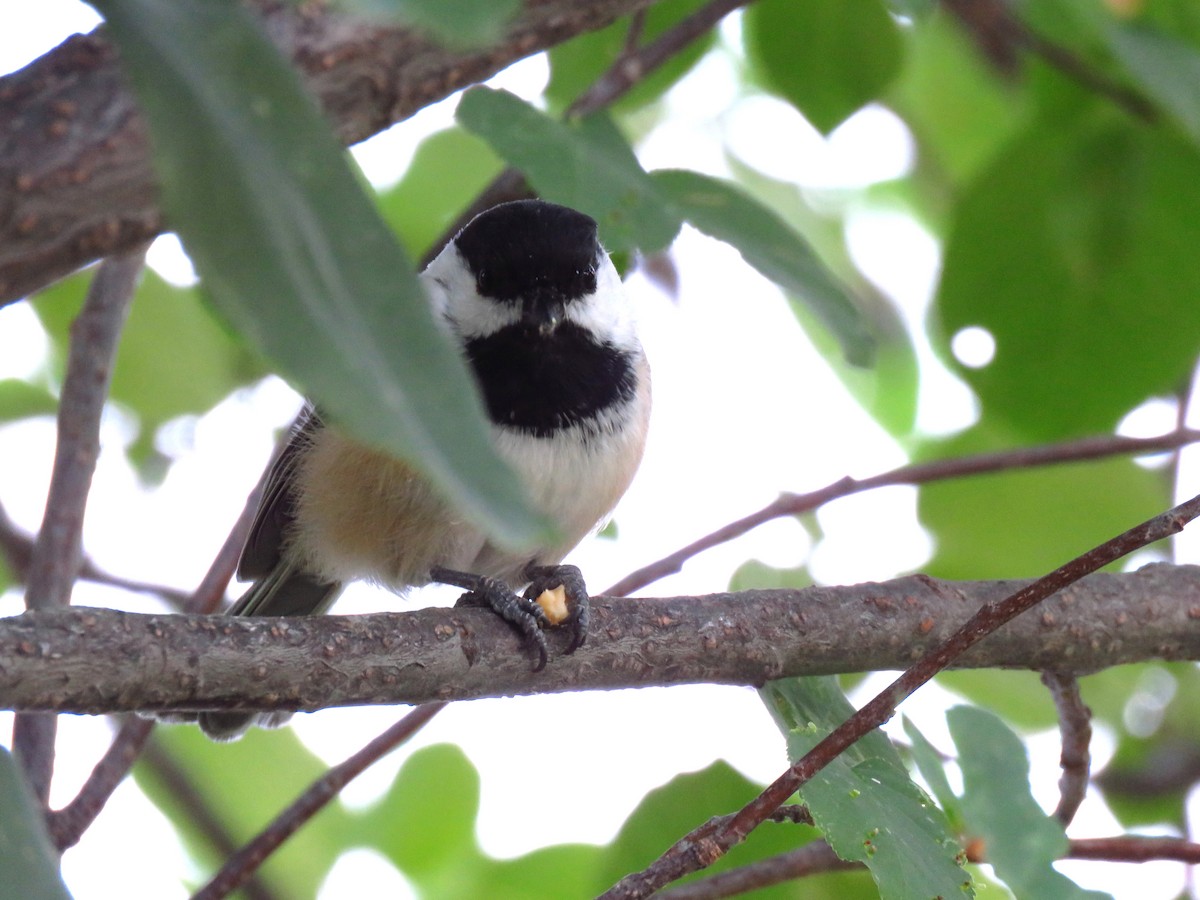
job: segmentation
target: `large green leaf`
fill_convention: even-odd
[[[249,9],[233,0],[182,0],[167,4],[144,0],[96,0],[120,49],[148,122],[169,221],[181,235],[214,303],[236,328],[305,388],[336,422],[363,441],[409,460],[436,483],[452,502],[505,545],[526,545],[546,536],[546,527],[529,510],[515,479],[490,447],[481,407],[462,359],[435,323],[408,259],[348,169],[340,147],[293,71],[261,32]]]
[[[788,100],[820,131],[828,132],[871,99],[876,98],[900,69],[901,44],[897,25],[880,0],[760,0],[749,7],[742,20],[747,53],[769,87]]]
[[[851,746],[802,787],[799,794],[838,856],[867,864],[884,900],[890,898],[973,897],[970,876],[961,867],[962,854],[950,832],[944,815],[912,781],[895,748],[878,729]],[[799,759],[854,712],[832,676],[781,680],[769,683],[759,692],[787,739],[790,758]]]
[[[610,253],[637,249],[647,253],[662,249],[672,241],[681,226],[652,179],[641,167],[628,144],[605,114],[598,114],[570,124],[559,123],[509,92],[476,86],[465,93],[455,114],[459,123],[488,142],[509,164],[522,171],[541,197],[586,212],[598,221],[602,240]]]
[[[956,747],[964,785],[962,804],[969,830],[984,839],[986,857],[996,872],[1020,898],[1043,900],[1100,900],[1110,895],[1082,889],[1051,867],[1053,862],[1066,852],[1067,840],[1061,824],[1041,810],[1030,793],[1028,752],[1019,738],[992,713],[973,707],[955,707],[946,714]]]
[[[3,874],[3,893],[8,896],[30,900],[69,900],[70,896],[59,875],[57,854],[50,842],[45,829],[45,819],[30,793],[22,773],[7,748],[0,746],[0,858],[0,870]]]
[[[677,215],[701,231],[734,246],[753,267],[805,304],[828,329],[838,337],[849,360],[859,365],[868,365],[872,360],[874,343],[862,316],[843,285],[832,275],[803,238],[771,210],[731,184],[697,172],[682,170],[658,170],[651,176],[662,194],[673,207]]]
[[[1200,177],[1200,151],[1168,130],[1137,128],[1106,110],[1030,129],[993,162],[960,200],[945,253],[943,275],[937,300],[943,346],[962,328],[980,325],[995,338],[995,358],[982,368],[959,370],[980,397],[985,419],[998,418],[1023,436],[1039,440],[1110,429],[1128,411],[1148,397],[1173,393],[1188,377],[1200,347],[1200,263],[1200,216],[1195,215],[1194,188]]]

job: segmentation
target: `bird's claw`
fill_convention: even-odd
[[[531,582],[525,593],[526,600],[533,601],[544,592],[562,587],[566,592],[568,615],[560,624],[572,627],[572,639],[565,652],[568,656],[579,649],[585,642],[590,621],[590,600],[583,577],[578,567],[570,565],[541,566],[532,563],[526,567],[524,575]]]
[[[527,649],[534,661],[533,672],[541,671],[548,662],[548,650],[546,641],[541,629],[550,625],[540,606],[528,598],[516,595],[504,583],[492,578],[436,567],[431,572],[432,580],[461,588],[466,591],[457,601],[456,606],[479,607],[490,609],[516,629],[521,635]]]

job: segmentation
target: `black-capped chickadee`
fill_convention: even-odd
[[[543,610],[532,600],[545,589],[563,585],[571,604],[568,623],[574,630],[570,653],[584,642],[587,625],[587,596],[577,568],[558,565],[572,548],[607,517],[629,485],[642,457],[650,408],[650,372],[619,275],[598,240],[595,220],[570,208],[536,200],[500,204],[476,216],[421,274],[437,320],[453,335],[469,363],[484,399],[496,450],[519,475],[535,508],[557,525],[558,543],[520,554],[501,549],[459,515],[408,464],[347,438],[309,409],[267,476],[265,492],[239,563],[238,577],[256,581],[230,612],[253,617],[324,613],[349,581],[365,579],[400,592],[437,580],[467,589],[461,602],[489,606],[523,633],[540,669],[546,659]],[[284,716],[210,710],[199,714],[199,724],[211,738],[232,740],[253,721],[276,725]]]

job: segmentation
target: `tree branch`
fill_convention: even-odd
[[[0,703],[9,709],[93,713],[135,710],[260,709],[316,710],[325,706],[400,703],[685,683],[761,684],[777,677],[903,668],[947,638],[981,606],[1002,600],[1027,582],[948,582],[912,575],[885,583],[661,599],[596,599],[589,643],[572,656],[562,656],[568,635],[550,632],[551,660],[543,674],[531,673],[516,634],[486,610],[429,608],[406,613],[281,619],[139,614],[83,608],[33,612],[0,620]],[[1046,602],[1039,613],[1012,621],[955,662],[964,667],[1004,666],[1084,672],[1151,658],[1200,660],[1200,568],[1158,564],[1130,574],[1097,574]]]
[[[985,605],[946,640],[938,643],[896,679],[821,740],[753,800],[717,829],[706,823],[680,839],[645,870],[628,875],[601,896],[613,900],[646,897],[668,883],[713,863],[746,836],[839,754],[893,716],[899,704],[938,673],[957,661],[978,644],[1038,605],[1043,605],[1042,622],[1046,623],[1046,600],[1079,584],[1084,577],[1138,549],[1175,534],[1200,513],[1200,496],[1195,497],[1126,531],[1075,558],[996,603]]]
[[[0,78],[0,196],[0,304],[13,301],[98,258],[126,251],[164,231],[145,129],[119,67],[116,51],[100,29],[86,36],[76,36],[16,73]],[[345,144],[359,142],[462,88],[488,78],[511,63],[649,5],[653,0],[527,0],[499,44],[467,51],[448,51],[413,29],[386,26],[332,12],[326,4],[252,0],[269,35],[296,66]]]
[[[31,552],[25,598],[28,609],[49,609],[67,605],[83,559],[82,540],[83,517],[100,448],[100,420],[109,386],[117,344],[144,260],[145,246],[131,253],[104,261],[96,271],[82,308],[71,325],[69,350],[57,420],[57,444],[44,517]],[[18,715],[13,726],[13,752],[23,766],[34,795],[47,805],[54,762],[56,721],[53,716]]]
[[[678,550],[629,574],[607,590],[608,594],[625,596],[671,574],[679,572],[687,561],[705,551],[738,538],[768,521],[809,512],[835,499],[887,486],[922,484],[982,474],[1101,459],[1117,455],[1141,454],[1173,450],[1200,439],[1200,431],[1185,428],[1150,438],[1136,438],[1113,435],[1099,435],[1053,444],[981,453],[960,457],[908,464],[864,479],[845,477],[822,488],[804,494],[784,493],[766,506],[705,536]]]

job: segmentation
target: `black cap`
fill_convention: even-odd
[[[570,208],[540,200],[522,200],[497,205],[476,216],[455,238],[455,242],[475,278],[477,289],[481,295],[503,302],[538,303],[540,298],[560,304],[593,293],[596,287],[596,264],[601,252],[595,219]]]

